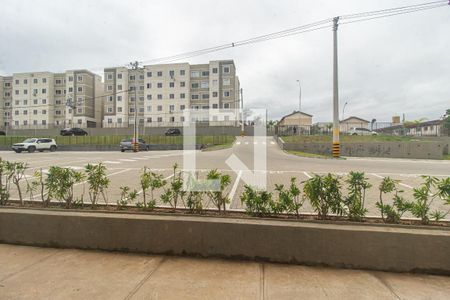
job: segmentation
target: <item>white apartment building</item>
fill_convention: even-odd
[[[139,124],[147,127],[158,126],[181,126],[184,121],[183,111],[187,109],[196,110],[205,110],[210,112],[195,120],[206,122],[210,125],[236,125],[239,120],[238,108],[240,108],[239,95],[240,85],[233,60],[224,60],[222,61],[211,61],[207,64],[192,65],[185,63],[149,65],[137,70],[130,70],[124,67],[112,68],[105,68],[105,101],[103,127],[127,127],[137,120]]]
[[[36,129],[66,127],[74,126],[81,127],[101,127],[103,103],[103,85],[101,81],[101,77],[86,70],[75,70],[62,73],[41,72],[17,73],[10,77],[0,77],[1,83],[0,91],[1,123],[5,128],[22,129]]]

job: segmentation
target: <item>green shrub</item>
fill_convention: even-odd
[[[314,209],[318,214],[318,219],[326,219],[330,211],[341,216],[344,212],[341,191],[340,177],[330,173],[324,176],[316,175],[305,181],[303,191],[305,196],[309,201]]]
[[[408,211],[412,209],[412,203],[407,201],[400,195],[403,191],[397,188],[397,181],[394,180],[388,177],[385,177],[380,184],[379,189],[379,201],[376,202],[376,206],[377,206],[381,213],[382,218],[385,223],[399,223],[403,214]],[[383,194],[394,193],[393,198],[392,205],[386,204],[383,200]]]
[[[299,211],[302,206],[304,202],[304,199],[300,197],[300,188],[296,184],[296,178],[292,177],[290,181],[290,186],[286,190],[283,184],[276,184],[275,189],[278,193],[278,202],[273,202],[272,207],[272,213],[281,213],[285,212],[289,214],[295,213],[298,219],[299,217]]]
[[[367,180],[369,179],[364,176],[364,172],[355,172],[351,171],[345,181],[348,185],[348,196],[344,198],[343,203],[346,209],[345,212],[350,220],[357,221],[361,221],[367,212],[367,210],[365,207],[365,202],[366,190],[372,186]]]
[[[173,174],[172,179],[169,185],[169,186],[161,196],[161,201],[166,204],[168,204],[175,210],[176,210],[179,200],[183,201],[185,199],[183,199],[186,193],[183,189],[183,180],[181,176],[181,172],[177,172],[178,165],[174,163],[173,170]]]
[[[107,205],[108,203],[106,192],[109,185],[110,181],[106,174],[106,167],[101,163],[97,164],[89,164],[85,167],[85,171],[87,176],[87,181],[89,185],[89,196],[92,206],[96,207],[98,200],[100,194]]]
[[[47,188],[48,194],[49,199],[56,199],[59,201],[64,201],[67,208],[70,208],[74,199],[74,185],[82,182],[84,178],[84,174],[80,172],[74,170],[70,168],[65,168],[57,166],[53,166],[49,168],[49,169],[45,184]]]
[[[128,186],[122,186],[120,187],[121,193],[120,198],[117,202],[117,209],[119,210],[123,209],[130,203],[135,201],[138,195],[138,193],[136,190],[132,190],[132,192]]]
[[[229,175],[222,174],[215,169],[208,172],[207,176],[207,180],[215,180],[219,182],[218,190],[212,191],[210,190],[206,192],[209,198],[212,202],[217,208],[220,213],[222,208],[224,213],[226,209],[226,204],[230,202],[228,195],[224,193],[225,188],[231,183],[231,179]]]
[[[241,202],[245,205],[246,212],[254,216],[263,216],[271,214],[273,205],[272,198],[272,193],[264,191],[257,190],[248,185],[245,185],[243,194],[240,197]]]

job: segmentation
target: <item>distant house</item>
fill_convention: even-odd
[[[382,128],[377,130],[377,132],[382,133],[396,135],[421,136],[442,136],[450,134],[445,132],[444,133],[443,124],[443,120],[430,120],[432,121],[427,121],[414,124],[403,124]]]
[[[370,122],[364,119],[358,117],[352,116],[340,121],[340,132],[347,132],[351,130],[351,128],[369,128],[369,124]]]
[[[311,126],[312,124],[312,118],[313,116],[309,114],[302,112],[296,111],[292,113],[281,118],[281,119],[278,124],[280,126]]]
[[[294,111],[294,112],[281,118],[277,125],[277,134],[282,135],[310,134],[311,131],[312,119],[313,116],[304,112]]]

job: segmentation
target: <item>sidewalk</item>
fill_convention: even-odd
[[[63,249],[40,248],[0,244],[0,299],[450,299],[450,277],[349,270],[235,261],[143,255]]]

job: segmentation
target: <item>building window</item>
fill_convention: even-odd
[[[212,71],[212,73],[216,74],[217,72],[218,74],[218,68],[213,68]]]
[[[46,110],[42,110],[42,114],[46,114],[48,112]]]
[[[68,81],[71,82],[73,81],[73,77],[71,76],[69,76]]]
[[[15,90],[15,95],[19,95],[19,90]]]
[[[157,74],[158,77],[162,77],[163,76],[163,72],[162,71],[158,71]]]
[[[147,72],[147,77],[152,77],[152,72]]]
[[[230,68],[226,66],[224,67],[223,68],[223,73],[230,73]]]
[[[185,75],[185,70],[180,70],[180,75],[183,76]]]
[[[147,100],[152,100],[152,95],[150,94],[147,95]]]
[[[162,111],[162,105],[158,105],[157,107],[157,111]]]
[[[130,97],[130,101],[133,102],[135,101],[135,97],[131,96],[133,97]]]
[[[162,117],[158,117],[157,120],[158,122],[162,122],[163,121]]]
[[[134,108],[130,108],[129,111],[130,113],[134,113],[135,112]]]
[[[108,100],[109,102],[113,102],[113,96],[108,96]]]
[[[108,113],[112,113],[113,112],[113,108],[112,107],[108,107],[107,111]]]
[[[143,113],[144,112],[144,108],[142,106],[140,109],[139,107],[139,112]]]
[[[17,109],[15,112],[15,115],[19,115],[19,111]]]
[[[195,94],[192,94],[191,97],[191,99],[195,100],[199,99],[199,95]]]
[[[38,100],[36,99],[34,99],[33,102],[34,105],[37,105],[38,104]]]
[[[213,97],[217,97],[218,96],[218,92],[213,92]]]
[[[33,79],[33,83],[36,84],[38,83],[38,79],[34,78],[36,79]],[[57,84],[59,83],[57,82],[56,82]]]
[[[117,107],[117,112],[121,112],[120,113],[122,112],[122,107]]]
[[[223,95],[225,96],[223,97],[229,97],[230,95],[230,91],[224,91]]]
[[[201,86],[199,87],[204,88],[209,88],[209,82],[205,81],[203,81],[202,83],[201,81]]]
[[[78,119],[77,122],[78,124],[82,124],[82,120],[80,119]]]
[[[143,86],[139,86],[139,90],[142,91],[144,90],[144,86],[142,85]]]
[[[62,104],[61,103],[61,100],[55,100],[55,104],[58,105]]]
[[[60,110],[56,110],[55,113],[57,115],[61,115],[61,111]]]
[[[228,103],[224,103],[224,108],[228,109],[229,107],[230,109],[230,104]]]
[[[122,79],[122,74],[120,73],[118,74],[117,75],[117,79]]]
[[[47,103],[46,99],[42,99],[42,104],[46,104]]]
[[[160,88],[162,88],[163,84],[161,83],[157,83],[157,87]]]
[[[185,120],[184,116],[181,116],[180,119],[181,122],[184,122]]]
[[[112,80],[113,79],[113,75],[111,74],[107,74],[107,78],[108,80]],[[69,77],[69,81],[72,81],[70,79]]]
[[[151,85],[152,87],[151,83],[147,83],[147,89],[151,89]]]
[[[27,105],[28,101],[27,100],[23,100],[23,104],[26,105]]]
[[[148,118],[147,119],[147,123],[151,123],[152,122],[152,118],[150,117]]]
[[[139,74],[139,79],[142,80],[144,80],[144,76],[142,73],[140,76]]]
[[[122,86],[120,83],[117,87],[117,88],[120,92],[122,90]]]
[[[73,87],[69,87],[68,91],[70,92],[68,93],[72,93],[73,91]]]
[[[180,105],[180,109],[181,111],[185,110],[185,105]]]
[[[218,104],[213,104],[212,108],[213,106],[213,109],[217,109],[218,108]]]
[[[173,112],[175,110],[175,106],[174,105],[170,105],[169,107],[169,111]]]
[[[3,85],[6,87],[11,87],[11,83],[7,82]]]
[[[162,94],[158,94],[157,97],[158,100],[162,100]]]
[[[169,71],[169,75],[172,79],[174,77],[174,73],[176,73],[172,70]]]
[[[61,95],[62,93],[62,91],[60,90],[56,90],[56,95]]]
[[[173,122],[171,123],[175,122],[175,117],[171,116],[173,117],[170,117],[170,122]]]
[[[19,80],[16,79],[15,82],[16,86],[17,85],[19,84]]]
[[[129,78],[130,81],[134,81],[135,79],[135,75],[130,75]]]
[[[47,82],[47,79],[46,78],[42,78],[42,82],[45,83]]]
[[[223,81],[223,85],[227,85],[226,86],[231,84],[230,81],[230,79],[228,78],[224,78]]]
[[[180,87],[185,87],[185,82],[183,81],[181,82],[180,83]]]
[[[181,99],[184,99],[185,98],[185,94],[183,93],[181,93],[180,96]]]
[[[20,105],[20,100],[15,100],[15,105],[17,105],[15,106]]]
[[[192,83],[191,86],[191,88],[195,89],[199,87],[199,84],[197,83]]]
[[[112,124],[112,119],[110,118],[107,119],[108,124]]]
[[[174,82],[170,82],[169,85],[170,88],[173,88],[174,86]]]
[[[23,123],[23,125],[28,125],[28,121],[26,120],[24,120]]]
[[[139,99],[139,101],[143,102],[144,101],[144,97],[142,96],[140,96]]]
[[[200,77],[200,72],[198,71],[191,71],[191,77]]]
[[[205,77],[209,76],[209,71],[202,71],[202,76]]]
[[[79,92],[83,92],[83,88],[81,87],[77,87],[77,91]]]
[[[152,111],[152,107],[151,106],[147,106],[147,112],[151,112]]]
[[[79,75],[78,77],[77,75],[77,80],[78,82],[82,82],[83,81],[83,77]]]
[[[172,99],[174,99],[174,94],[169,94],[169,98]]]
[[[202,94],[202,99],[209,99],[209,94]]]
[[[120,125],[122,122],[122,118],[118,118],[117,121]]]
[[[28,91],[29,90],[24,89],[26,90],[23,90],[23,94],[26,95],[27,95]]]

